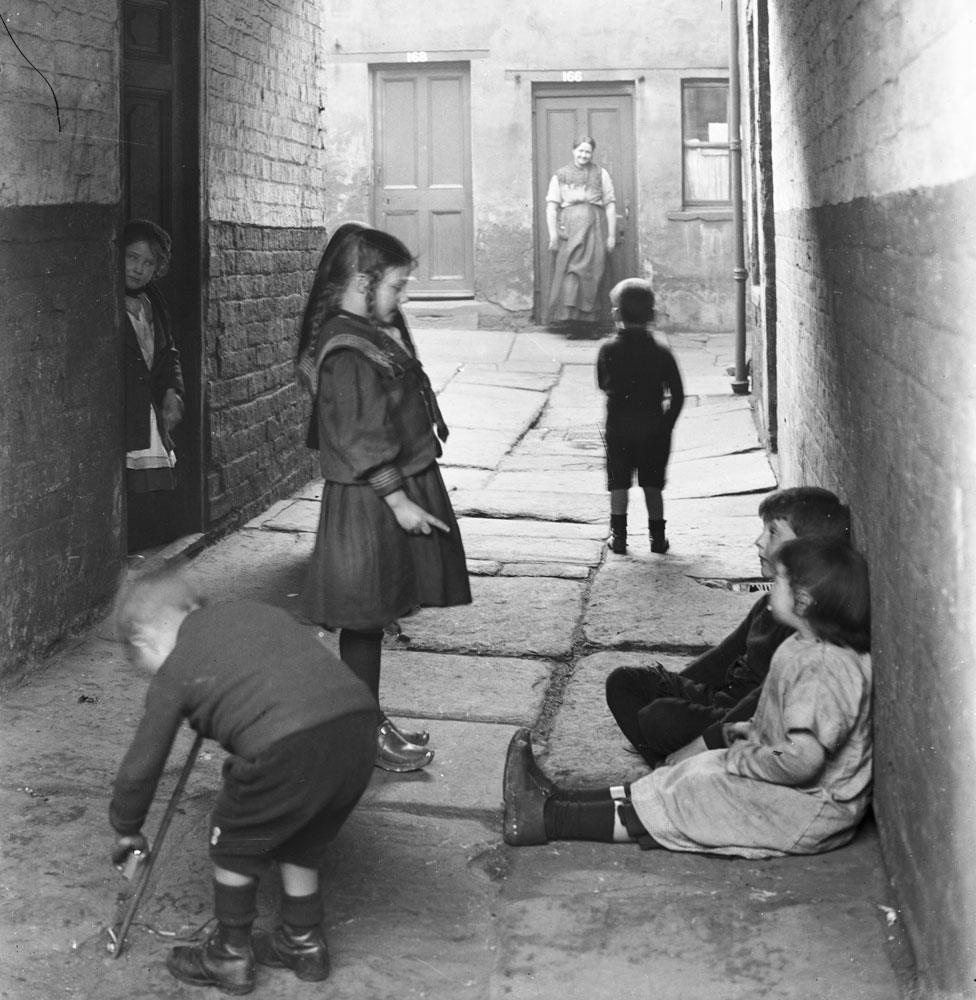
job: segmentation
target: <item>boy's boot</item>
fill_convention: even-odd
[[[627,549],[627,514],[611,514],[611,551],[616,554],[625,554]]]
[[[185,983],[196,986],[215,987],[226,994],[241,995],[251,993],[255,984],[254,958],[250,940],[251,926],[228,926],[219,922],[205,942],[197,946],[178,946],[172,950],[166,961],[167,968],[174,977]]]
[[[299,896],[283,895],[280,915],[281,923],[273,933],[260,932],[254,935],[254,949],[256,961],[265,966],[290,969],[298,979],[312,982],[325,980],[330,974],[330,956],[321,928],[322,916],[321,892],[317,891],[309,895]]]
[[[669,549],[669,543],[665,535],[666,520],[649,520],[649,528],[651,543],[651,553],[665,554]]]

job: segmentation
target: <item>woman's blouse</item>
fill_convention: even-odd
[[[553,202],[564,208],[574,204],[587,203],[605,207],[616,201],[613,184],[608,171],[591,163],[581,168],[571,165],[560,168],[551,179],[546,198],[547,202]]]

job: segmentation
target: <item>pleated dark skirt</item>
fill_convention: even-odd
[[[430,535],[411,535],[402,530],[388,504],[368,485],[324,484],[316,542],[307,573],[304,601],[305,613],[313,621],[330,628],[378,629],[422,606],[455,606],[472,602],[464,549],[457,522],[436,461],[417,475],[406,478],[405,491],[414,502],[450,526],[449,534],[434,529]]]

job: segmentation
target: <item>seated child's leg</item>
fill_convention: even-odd
[[[659,699],[641,709],[638,713],[638,724],[641,742],[637,747],[651,766],[656,766],[672,753],[686,746],[700,736],[708,726],[725,716],[726,709],[694,701],[686,697],[668,697]]]
[[[514,846],[538,845],[561,839],[575,839],[605,842],[640,842],[642,846],[656,846],[652,841],[645,845],[648,835],[631,805],[629,785],[623,784],[609,787],[564,789],[556,785],[541,772],[534,757],[529,729],[521,729],[514,734],[508,748],[503,776],[504,819],[502,833],[507,844]]]
[[[668,670],[658,662],[646,667],[620,667],[613,670],[608,676],[605,683],[605,692],[607,704],[619,727],[630,743],[639,749],[646,741],[640,719],[641,711],[661,698],[690,698],[704,691],[703,685],[694,684],[674,671]],[[707,696],[703,693],[699,695],[703,699]]]

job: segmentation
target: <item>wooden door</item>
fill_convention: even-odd
[[[202,531],[204,523],[202,476],[202,363],[200,261],[200,170],[198,113],[199,89],[199,3],[180,0],[124,0],[122,97],[122,159],[123,201],[126,218],[148,218],[160,224],[172,236],[172,269],[159,283],[172,316],[174,337],[180,353],[186,388],[186,413],[174,435],[179,485],[174,499],[178,534]]]
[[[373,224],[398,236],[420,261],[410,288],[410,296],[430,298],[470,297],[474,291],[470,142],[469,81],[468,64],[437,64],[376,67],[373,73],[375,111],[373,209]]]
[[[619,280],[637,275],[638,251],[634,223],[637,217],[634,157],[633,93],[630,85],[613,83],[536,85],[533,94],[533,121],[536,267],[535,314],[537,322],[547,322],[545,310],[552,273],[552,256],[549,251],[545,199],[551,177],[558,168],[572,161],[572,144],[581,135],[591,135],[596,141],[593,161],[609,172],[615,187],[617,224],[616,243],[605,274],[601,299],[605,304],[605,320],[609,323],[609,306],[604,293]]]

